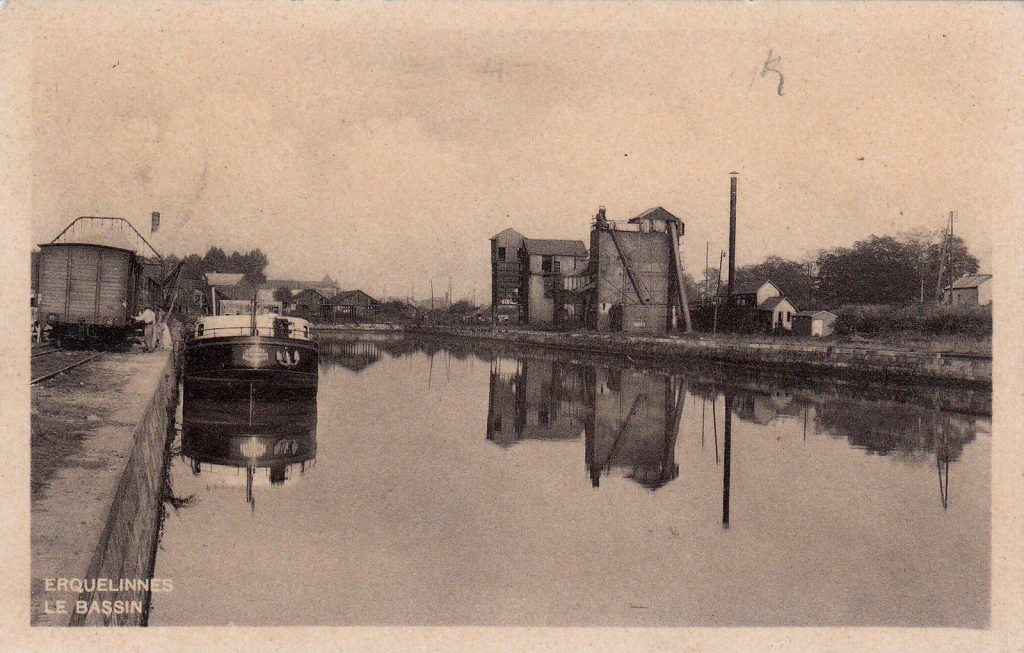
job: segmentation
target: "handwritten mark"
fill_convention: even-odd
[[[766,77],[768,73],[773,73],[777,74],[779,79],[778,82],[777,92],[780,97],[784,95],[784,75],[775,67],[781,63],[781,56],[773,56],[773,51],[770,49],[766,60],[761,70],[761,78]]]

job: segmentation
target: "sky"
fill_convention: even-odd
[[[944,226],[949,210],[957,213],[956,231],[991,272],[991,225],[1014,218],[1005,187],[1020,161],[1007,143],[1020,141],[1019,56],[1007,56],[1020,5],[759,4],[452,4],[284,2],[261,5],[63,4],[35,8],[32,72],[32,239],[45,243],[77,215],[117,215],[148,229],[150,211],[161,211],[163,224],[152,240],[161,253],[202,253],[213,244],[230,251],[260,247],[270,258],[269,277],[318,279],[328,273],[343,287],[363,289],[375,295],[422,296],[452,280],[455,297],[489,297],[489,238],[509,225],[533,238],[589,238],[589,224],[599,205],[620,220],[659,204],[685,220],[684,263],[699,278],[708,241],[714,264],[727,243],[730,171],[739,172],[738,265],[755,263],[770,254],[798,259],[875,234]]]

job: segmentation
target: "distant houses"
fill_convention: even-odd
[[[726,303],[727,290],[723,289],[719,302],[731,305],[735,322],[742,324],[752,324],[757,330],[779,332],[792,330],[794,317],[798,314],[798,309],[774,282],[766,280],[740,281],[734,284],[733,293],[727,297],[732,301]],[[752,316],[753,320],[736,319],[745,313]]]
[[[361,290],[340,290],[335,281],[326,275],[319,281],[284,279],[272,279],[256,286],[245,282],[243,273],[231,273],[209,272],[204,275],[205,287],[203,293],[206,306],[220,314],[246,314],[252,310],[254,299],[258,311],[292,315],[316,322],[357,321],[372,321],[377,319],[382,303]]]

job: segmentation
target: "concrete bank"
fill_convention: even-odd
[[[382,323],[378,324],[313,324],[311,328],[315,332],[332,333],[397,332],[404,330],[404,328],[401,324],[393,323]]]
[[[178,358],[172,350],[149,353],[107,354],[94,363],[75,369],[76,376],[55,379],[52,385],[33,389],[33,439],[37,436],[37,414],[40,428],[63,429],[55,436],[75,440],[75,448],[67,451],[32,498],[32,625],[143,625],[149,597],[144,585],[152,571],[158,535],[160,503],[178,388]],[[82,601],[92,611],[76,613]]]
[[[990,357],[924,352],[875,349],[800,343],[763,343],[716,339],[707,336],[659,337],[583,332],[566,333],[494,328],[474,328],[443,326],[418,326],[407,331],[443,336],[463,337],[598,353],[662,359],[704,359],[743,365],[772,366],[794,374],[837,374],[892,381],[912,380],[991,387],[992,362]]]

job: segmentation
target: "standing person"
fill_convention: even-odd
[[[144,348],[146,352],[150,352],[154,350],[156,344],[155,339],[155,330],[156,314],[148,305],[135,319],[144,324]]]

